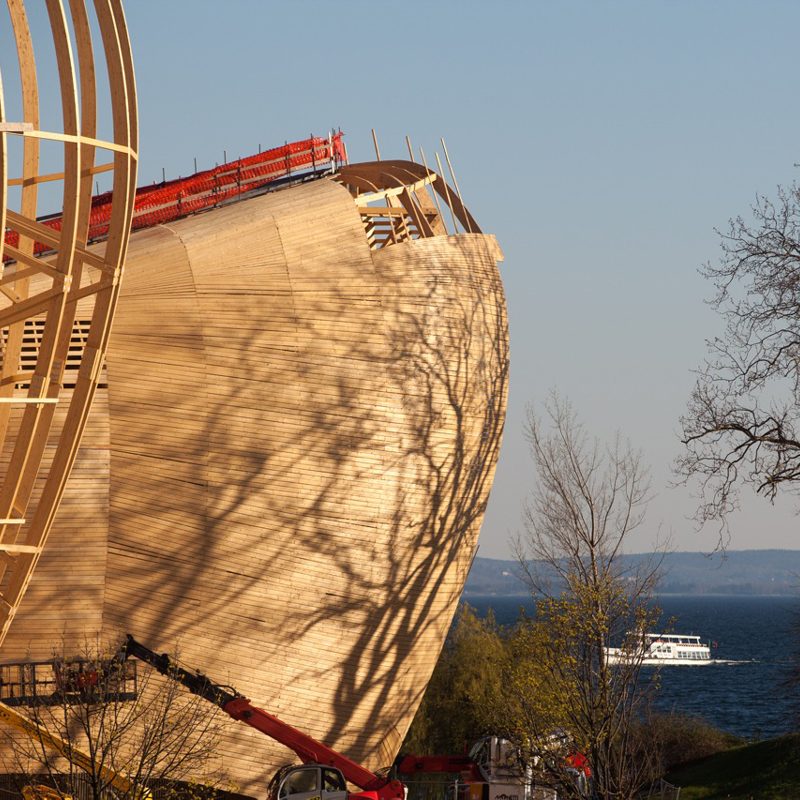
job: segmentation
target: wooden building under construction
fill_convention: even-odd
[[[343,166],[337,173],[133,234],[124,279],[100,382],[77,458],[46,547],[2,648],[2,662],[47,659],[61,642],[78,648],[98,630],[107,642],[129,630],[156,649],[179,649],[183,660],[229,682],[279,717],[375,768],[391,763],[418,705],[453,615],[474,551],[495,465],[504,417],[507,375],[507,337],[497,242],[456,206],[468,232],[446,232],[447,190],[436,208],[429,191],[441,178],[408,161]],[[225,761],[236,783],[256,792],[288,754],[242,726],[231,726]],[[80,312],[73,340],[80,346]]]
[[[132,71],[117,0],[98,10],[100,29],[120,50],[106,49],[112,88],[115,142],[100,142],[85,107],[92,93],[67,86],[76,73],[67,44],[56,48],[64,93],[65,211],[57,220],[36,220],[38,114],[22,16],[16,17],[25,121],[15,127],[0,116],[0,147],[14,133],[25,136],[20,210],[6,209],[8,175],[2,173],[4,245],[0,305],[3,354],[0,381],[0,662],[4,670],[51,658],[54,649],[78,652],[98,635],[109,644],[128,631],[156,650],[179,651],[183,660],[230,684],[279,717],[374,769],[391,763],[419,704],[452,619],[476,546],[500,445],[506,402],[508,358],[505,304],[497,265],[502,252],[463,206],[456,182],[414,160],[343,164],[339,135],[298,144],[135,194],[136,124]],[[242,792],[260,795],[275,769],[293,755],[242,725],[229,724],[222,750],[225,770]],[[90,199],[98,152],[105,148],[112,158],[115,212],[105,214],[103,198]],[[90,49],[77,34],[79,73],[92,65]],[[81,31],[80,3],[70,3]]]

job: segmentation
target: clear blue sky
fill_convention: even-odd
[[[378,130],[383,157],[405,157],[405,134],[432,154],[441,135],[446,138],[465,200],[485,231],[496,233],[507,257],[501,269],[508,297],[512,359],[510,403],[502,456],[481,540],[481,555],[505,557],[510,534],[519,529],[522,503],[532,478],[521,426],[526,402],[542,400],[552,386],[570,398],[591,430],[604,438],[621,428],[651,465],[655,491],[647,528],[631,542],[630,550],[647,550],[659,525],[678,549],[701,550],[714,546],[716,532],[696,533],[687,518],[694,506],[685,491],[668,489],[671,462],[678,451],[677,425],[707,338],[720,330],[720,322],[702,301],[710,293],[696,269],[719,251],[714,228],[748,209],[757,192],[768,193],[796,178],[800,153],[800,105],[797,101],[799,2],[667,2],[360,2],[128,0],[126,6],[136,60],[141,126],[140,183],[191,173],[195,156],[200,168],[267,147],[339,126],[346,132],[351,161],[372,159],[370,128]],[[800,547],[800,534],[791,499],[775,508],[756,498],[732,522],[732,548]]]
[[[339,125],[346,133],[351,160],[371,159],[370,127],[377,129],[384,157],[404,157],[404,135],[431,153],[444,135],[466,200],[484,229],[497,235],[507,256],[502,271],[508,297],[512,361],[510,401],[503,451],[481,539],[481,555],[505,556],[532,478],[521,430],[525,404],[555,387],[570,398],[592,431],[605,438],[618,428],[644,451],[658,495],[651,505],[648,527],[631,542],[631,550],[647,550],[659,525],[681,550],[711,548],[717,533],[696,533],[687,518],[694,506],[685,490],[669,490],[670,464],[679,449],[676,427],[707,337],[719,330],[719,321],[703,302],[710,289],[697,274],[698,265],[717,256],[718,244],[713,228],[748,210],[755,195],[795,179],[800,153],[800,105],[797,101],[799,4],[794,2],[401,2],[203,2],[196,0],[137,0],[126,4],[136,57],[141,116],[141,182],[191,172],[195,156],[200,166],[276,144]],[[775,507],[755,498],[732,523],[732,548],[800,546],[792,500]]]

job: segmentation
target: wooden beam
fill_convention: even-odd
[[[8,180],[7,185],[12,186],[20,186],[38,184],[61,180],[65,177],[65,172],[58,172],[22,178],[14,178]],[[114,169],[114,164],[110,162],[104,164],[82,169],[81,175],[94,175],[110,171]]]
[[[0,122],[0,133],[14,133],[19,134],[27,132],[31,132],[35,129],[33,123],[27,122]]]
[[[379,217],[402,216],[406,213],[404,208],[400,207],[378,206],[359,206],[358,211],[362,217]]]
[[[25,217],[9,209],[7,213],[7,223],[9,227],[27,236],[36,241],[46,244],[55,250],[59,250],[62,246],[61,235],[51,228],[37,221]],[[112,273],[116,268],[97,254],[87,249],[84,245],[76,244],[73,250],[74,256],[79,258],[81,262],[102,271]],[[26,261],[26,265],[32,266],[34,262]]]
[[[0,552],[3,552],[11,554],[33,554],[41,552],[41,547],[30,545],[11,543],[6,543],[0,542]],[[4,524],[4,520],[0,520],[0,524]]]
[[[21,524],[22,517],[29,519],[25,544],[0,544],[0,580],[4,586],[0,612],[0,645],[26,590],[58,508],[86,423],[119,294],[119,282],[127,248],[136,184],[138,121],[131,50],[120,0],[103,0],[94,3],[94,22],[90,20],[85,0],[45,0],[56,67],[48,63],[48,86],[59,86],[62,131],[40,130],[38,85],[32,38],[23,0],[7,0],[16,48],[22,91],[22,117],[31,125],[11,127],[23,137],[22,169],[11,185],[21,186],[21,199],[18,211],[7,209],[7,171],[1,175],[0,228],[19,232],[19,244],[2,250],[23,268],[6,268],[0,282],[0,296],[9,295],[14,302],[0,311],[0,327],[8,327],[0,376],[0,449],[10,455],[0,485],[0,517],[8,524]],[[113,204],[105,250],[89,251],[87,244],[94,174],[113,170]],[[54,180],[63,181],[63,205],[59,231],[37,221],[37,185]],[[97,139],[96,63],[106,64],[113,136],[111,141]],[[63,169],[43,176],[39,169],[40,141],[63,142]],[[28,322],[42,323],[36,329],[37,345],[31,374],[18,373]],[[92,295],[90,319],[81,349],[75,352],[73,335],[80,300]],[[68,360],[75,377],[62,415],[55,413]],[[39,280],[31,297],[29,283],[43,273],[53,284],[47,291]],[[28,382],[30,397],[13,397],[14,384]],[[113,153],[112,164],[95,164],[98,149]],[[33,257],[36,242],[54,253],[44,260]],[[24,407],[12,426],[11,408],[18,403]],[[100,271],[100,280],[87,279],[89,268]],[[44,458],[49,444],[57,442],[51,457]],[[27,558],[8,558],[11,550]],[[99,31],[100,40],[92,42],[94,31]]]
[[[3,275],[0,279],[0,285],[3,285],[31,277],[36,274],[44,274],[63,283],[65,276],[53,267],[46,261],[32,256],[11,246],[6,246],[5,252],[19,263],[24,264],[27,268],[20,270],[16,270],[7,266]]]
[[[63,288],[55,288],[41,292],[0,311],[0,329],[16,322],[22,321],[32,316],[35,316],[46,311],[50,302],[55,298],[64,293]]]
[[[369,193],[359,194],[356,200],[359,205],[375,202],[385,199],[399,197],[405,191],[417,191],[429,185],[433,184],[437,176],[433,173],[430,175],[419,179],[410,185],[402,184],[382,189]]]
[[[55,404],[59,402],[59,398],[27,397],[0,397],[0,404]]]
[[[70,134],[53,131],[47,131],[30,129],[21,132],[23,136],[44,140],[56,141],[71,144],[84,144],[129,156],[134,156],[135,154],[129,146],[120,144],[113,142],[75,134]]]

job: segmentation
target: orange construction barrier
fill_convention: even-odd
[[[136,193],[132,229],[136,230],[166,223],[206,209],[226,204],[248,194],[255,193],[271,184],[285,181],[304,172],[335,168],[347,160],[343,140],[343,134],[340,130],[326,138],[313,136],[306,140],[290,143],[183,178],[139,188]],[[93,197],[87,241],[101,240],[107,235],[114,192],[107,192]],[[61,227],[61,215],[40,219],[44,225],[58,231]],[[6,231],[5,242],[17,247],[19,238],[17,231]],[[35,255],[40,255],[49,249],[47,245],[36,242],[34,248]]]

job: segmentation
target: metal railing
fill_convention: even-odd
[[[101,692],[105,700],[112,699],[122,701],[135,700],[138,695],[138,676],[135,662],[96,662],[83,660],[51,661],[23,662],[0,665],[0,701],[10,706],[53,705],[91,701],[92,692]]]

